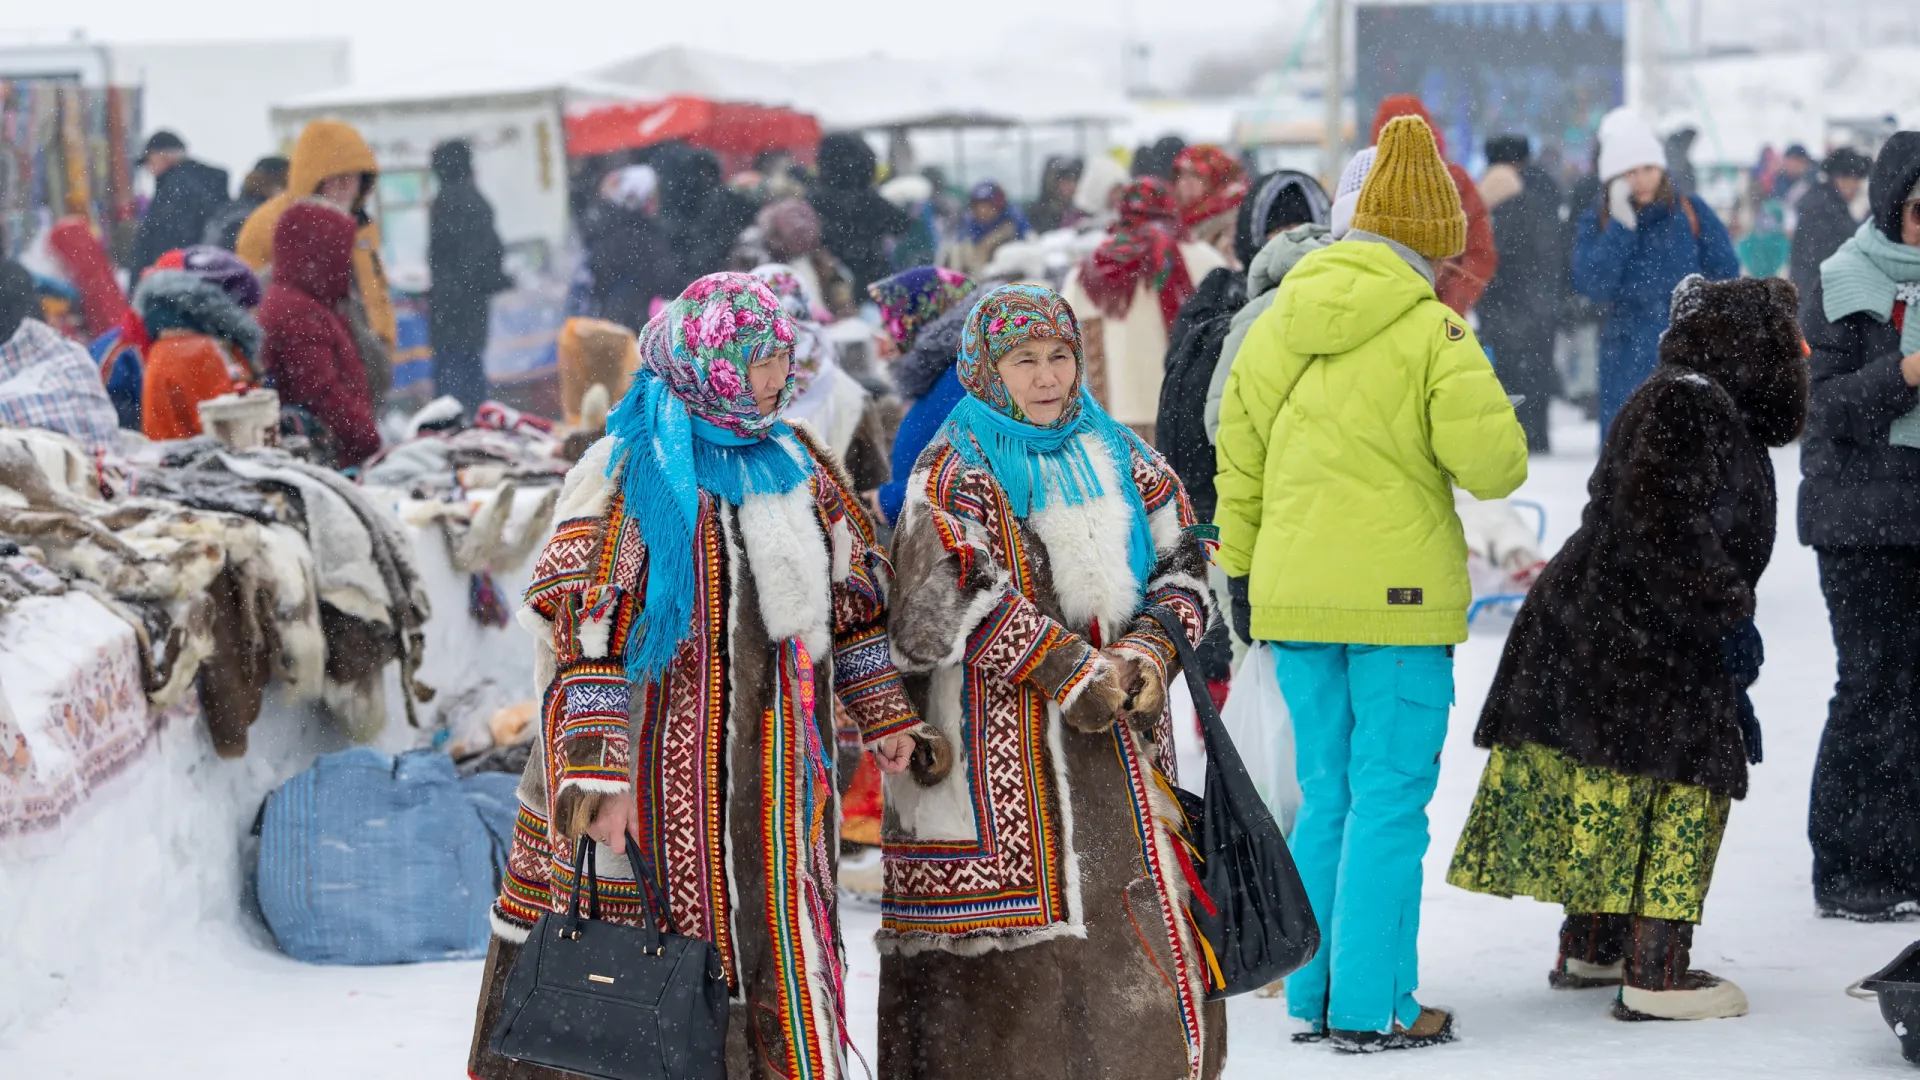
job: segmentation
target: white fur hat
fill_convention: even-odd
[[[1650,125],[1636,113],[1624,107],[1614,109],[1604,117],[1597,132],[1601,148],[1598,172],[1601,181],[1608,181],[1641,166],[1652,165],[1665,170],[1667,163],[1663,146]]]
[[[1333,239],[1340,239],[1350,230],[1360,193],[1369,174],[1377,152],[1377,147],[1370,146],[1360,151],[1351,159],[1342,172],[1336,191],[1336,198],[1331,209],[1330,234]]]

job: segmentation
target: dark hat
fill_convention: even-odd
[[[1865,153],[1850,147],[1842,147],[1829,154],[1821,167],[1830,176],[1865,177],[1871,174],[1873,166],[1873,159]]]
[[[276,155],[270,155],[259,158],[253,165],[250,171],[285,179],[290,171],[290,161],[287,157]]]
[[[1884,235],[1896,243],[1901,242],[1904,205],[1920,177],[1920,132],[1902,131],[1893,134],[1882,146],[1873,168],[1869,184],[1869,197],[1874,220]]]
[[[1524,165],[1530,158],[1530,144],[1527,136],[1523,134],[1508,134],[1489,138],[1484,148],[1489,165]]]
[[[183,140],[171,130],[162,129],[153,133],[146,142],[142,153],[135,163],[143,165],[152,154],[160,152],[184,152],[187,148]]]
[[[1249,265],[1276,228],[1306,223],[1327,224],[1331,215],[1331,201],[1325,191],[1313,177],[1292,170],[1283,170],[1259,177],[1237,210],[1234,243],[1235,254],[1244,265]]]
[[[1788,146],[1784,152],[1784,157],[1801,159],[1811,161],[1812,159],[1810,154],[1804,146],[1796,143]]]
[[[239,305],[250,309],[258,306],[262,298],[262,289],[258,278],[247,265],[231,252],[213,245],[194,245],[164,253],[154,265],[152,270],[175,270],[185,272],[217,286]]]

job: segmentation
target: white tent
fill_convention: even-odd
[[[416,72],[399,79],[352,84],[279,102],[271,110],[271,125],[286,148],[308,121],[326,117],[351,122],[369,142],[381,167],[380,206],[389,276],[400,286],[415,291],[426,287],[425,242],[428,161],[432,147],[445,139],[465,138],[473,145],[476,181],[495,207],[499,231],[509,247],[533,245],[533,260],[543,263],[557,256],[569,237],[564,118],[568,106],[634,97],[630,88],[542,77],[490,64],[463,64]]]

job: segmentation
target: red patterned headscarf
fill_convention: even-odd
[[[1174,170],[1176,180],[1182,171],[1194,173],[1207,185],[1199,198],[1181,208],[1182,224],[1191,227],[1222,214],[1236,210],[1249,192],[1250,182],[1244,166],[1220,147],[1208,143],[1186,147],[1175,159]]]
[[[1125,318],[1139,283],[1145,280],[1156,293],[1164,323],[1170,329],[1181,305],[1193,293],[1194,286],[1178,248],[1184,232],[1174,194],[1166,182],[1154,177],[1140,177],[1125,187],[1110,235],[1081,265],[1080,283],[1103,316]]]

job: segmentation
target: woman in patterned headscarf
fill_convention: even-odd
[[[1181,222],[1197,240],[1211,245],[1231,258],[1238,208],[1250,191],[1249,175],[1243,165],[1220,147],[1208,143],[1184,148],[1174,160],[1174,188],[1181,210]]]
[[[878,488],[878,506],[890,524],[897,520],[906,495],[906,478],[923,450],[965,394],[955,368],[965,316],[977,289],[971,280],[956,270],[924,266],[902,271],[869,286],[869,294],[879,307],[886,338],[894,353],[893,384],[900,398],[910,403],[891,443],[891,481]]]
[[[1118,419],[1152,442],[1169,339],[1167,334],[1181,306],[1209,271],[1229,264],[1216,248],[1188,239],[1172,189],[1158,178],[1146,177],[1133,180],[1123,192],[1118,216],[1101,245],[1069,273],[1062,292],[1074,311],[1085,321],[1089,391]]]
[[[833,933],[838,813],[831,778],[832,716],[813,705],[839,697],[886,771],[904,770],[918,743],[937,761],[937,737],[920,723],[890,659],[883,612],[889,571],[864,514],[819,447],[779,415],[794,395],[794,327],[775,296],[750,275],[714,274],[698,280],[646,326],[641,338],[642,367],[599,441],[570,473],[519,622],[535,632],[536,667],[545,677],[540,734],[520,786],[522,804],[499,898],[469,1068],[481,1080],[556,1080],[565,1075],[503,1058],[488,1049],[507,976],[530,927],[543,913],[565,908],[582,835],[599,843],[600,917],[634,925],[644,916],[633,868],[648,874],[678,931],[716,944],[734,1001],[732,1024],[756,1035],[728,1042],[727,1078],[838,1077],[842,1071],[840,951]]]
[[[952,741],[968,767],[887,785],[878,1073],[892,1080],[1217,1076],[1224,1047],[1224,1010],[1204,1004],[1206,962],[1186,917],[1187,884],[1175,835],[1179,814],[1165,785],[1175,769],[1165,687],[1178,670],[1173,643],[1147,609],[1170,610],[1190,642],[1198,640],[1210,617],[1204,537],[1170,468],[1085,392],[1080,329],[1063,298],[1042,286],[1006,285],[988,292],[967,314],[958,370],[967,394],[918,462],[895,539],[896,578],[889,627],[894,655],[921,716]]]

